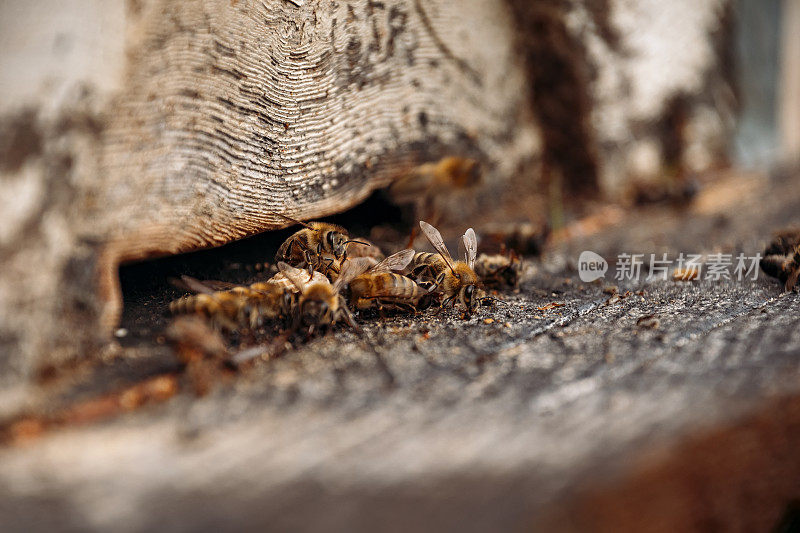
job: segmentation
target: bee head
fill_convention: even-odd
[[[328,251],[334,255],[338,259],[344,256],[346,252],[346,242],[348,238],[346,235],[338,231],[329,231],[325,236],[325,245]]]
[[[461,289],[460,296],[460,300],[469,313],[476,311],[479,301],[479,292],[482,292],[473,284],[468,284]]]
[[[319,317],[321,313],[322,302],[311,300],[303,301],[300,311],[300,317],[304,326],[311,326],[317,324],[319,321]]]
[[[307,326],[319,326],[329,324],[331,321],[331,313],[330,306],[325,301],[317,300],[307,300],[303,303],[300,314],[303,324]]]

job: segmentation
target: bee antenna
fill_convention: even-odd
[[[301,225],[307,228],[312,229],[310,225],[304,222],[285,215],[278,213],[274,213],[279,217],[284,219],[284,220],[289,222],[293,224]]]
[[[355,243],[367,246],[371,246],[371,244],[369,243],[356,240],[348,240],[343,244],[354,243]]]
[[[496,302],[501,303],[505,305],[509,305],[509,303],[500,299],[494,297],[488,296],[487,297],[483,297],[480,301],[482,302],[487,300]]]

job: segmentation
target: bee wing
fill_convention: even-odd
[[[340,288],[347,284],[356,277],[368,270],[372,263],[370,258],[356,258],[346,260],[341,267],[340,274],[333,286],[334,291],[338,292]]]
[[[370,271],[375,273],[397,271],[401,271],[405,269],[414,257],[415,251],[412,249],[405,249],[387,257],[372,267]]]
[[[180,282],[184,287],[193,292],[198,293],[205,294],[214,295],[215,291],[214,289],[205,283],[200,281],[195,278],[185,275],[181,275]]]
[[[217,280],[203,280],[202,283],[213,290],[218,291],[224,291],[232,289],[239,287],[244,287],[247,285],[228,282]]]
[[[437,252],[444,260],[452,271],[456,273],[452,265],[452,259],[439,231],[431,225],[421,220],[419,224],[422,231],[425,236]]]
[[[475,262],[477,255],[477,238],[473,228],[468,228],[464,235],[462,237],[462,241],[465,248],[465,259],[470,268],[474,269]]]
[[[277,266],[279,270],[297,289],[301,293],[303,293],[309,280],[304,280],[304,273],[307,277],[307,272],[303,270],[291,266],[283,262],[279,262]]]

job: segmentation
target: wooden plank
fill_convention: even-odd
[[[705,198],[685,211],[657,208],[639,210],[602,231],[570,242],[527,270],[519,295],[504,295],[511,305],[484,308],[469,322],[448,311],[440,316],[364,320],[367,343],[347,330],[319,339],[276,360],[258,363],[199,399],[188,390],[167,403],[97,425],[61,428],[23,445],[0,450],[0,523],[6,528],[181,530],[209,527],[299,529],[450,529],[647,530],[704,529],[707,523],[764,530],[776,525],[787,503],[800,495],[797,483],[800,416],[800,336],[797,293],[783,296],[776,280],[674,282],[668,281],[617,282],[623,298],[611,299],[600,283],[582,284],[567,265],[585,248],[607,256],[653,249],[653,227],[659,228],[659,248],[669,253],[760,252],[771,229],[799,221],[800,199],[795,180],[748,176],[731,178],[704,192],[721,200],[715,207]],[[169,357],[165,347],[156,344],[127,347],[107,367]],[[743,183],[756,186],[730,203],[724,189],[739,191]],[[77,373],[78,389],[90,389],[92,373]],[[655,314],[657,326],[641,327],[638,318]],[[93,379],[110,380],[103,364]],[[149,302],[139,312],[153,312]]]

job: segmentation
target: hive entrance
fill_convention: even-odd
[[[275,253],[282,242],[298,228],[294,227],[281,230],[266,232],[216,248],[150,260],[122,266],[120,272],[124,308],[120,326],[120,343],[131,344],[155,339],[164,329],[169,321],[169,302],[185,293],[170,281],[186,275],[202,280],[221,280],[234,283],[250,283],[267,276],[264,263],[273,264]],[[400,209],[386,201],[382,193],[377,192],[361,204],[346,212],[320,219],[347,227],[353,236],[364,236],[379,241],[375,236],[392,239],[408,237],[412,219],[405,219]]]

